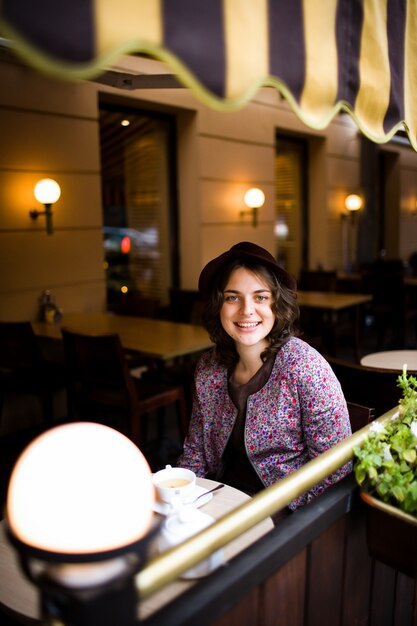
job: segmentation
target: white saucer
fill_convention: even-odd
[[[187,497],[183,502],[184,505],[190,503],[194,500],[199,496],[206,493],[208,494],[204,497],[202,497],[193,505],[197,508],[200,508],[211,500],[214,493],[207,493],[208,491],[206,488],[196,485],[196,486],[192,494]],[[154,511],[163,515],[166,515],[171,512],[171,507],[169,503],[162,502],[156,499],[153,506]]]

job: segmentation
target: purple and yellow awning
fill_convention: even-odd
[[[165,63],[183,85],[191,89],[197,97],[209,106],[221,110],[233,110],[245,105],[262,86],[275,87],[290,104],[297,115],[308,127],[324,129],[340,110],[348,111],[366,136],[376,142],[386,142],[399,130],[405,130],[413,147],[417,150],[417,0],[2,0],[0,4],[0,35],[12,41],[16,52],[29,64],[45,72],[67,79],[96,78],[107,69],[123,54],[144,53]]]

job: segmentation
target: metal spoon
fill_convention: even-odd
[[[188,500],[182,501],[179,496],[173,496],[170,503],[170,508],[174,514],[182,511],[185,509],[187,509],[201,498],[207,496],[208,494],[218,490],[224,487],[224,484],[219,484],[211,490],[206,491],[198,496],[194,500],[186,501]]]
[[[210,490],[206,491],[198,496],[193,500],[189,502],[187,500],[185,503],[186,505],[190,504],[194,504],[197,500],[208,495],[209,494],[214,492],[224,487],[224,484],[218,484],[218,485]]]

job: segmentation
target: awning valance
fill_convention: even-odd
[[[262,85],[277,88],[302,121],[311,128],[324,129],[339,110],[348,111],[364,134],[377,143],[387,142],[398,129],[406,131],[413,146],[417,150],[417,0],[35,0],[2,0],[0,7],[0,34],[13,42],[14,49],[26,62],[42,71],[67,79],[94,78],[110,67],[122,54],[143,53],[164,62],[183,85],[191,89],[197,97],[209,106],[221,110],[234,110],[246,104]]]

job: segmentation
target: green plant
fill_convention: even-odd
[[[413,376],[407,374],[405,366],[402,373],[398,378],[398,385],[402,390],[402,397],[399,402],[399,417],[394,417],[386,425],[375,422],[371,425],[371,431],[367,438],[362,445],[354,447],[354,453],[357,458],[354,468],[356,481],[368,491],[371,495],[408,513],[417,516],[417,379]]]

